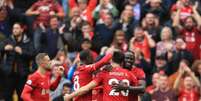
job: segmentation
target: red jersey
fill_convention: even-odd
[[[92,14],[94,9],[96,8],[97,0],[89,0],[88,4],[86,9],[81,12],[81,15],[80,15],[83,20],[89,22],[92,26],[93,24],[94,23]],[[78,6],[78,3],[77,5],[76,0],[69,0],[69,5],[70,9],[74,8],[74,7]]]
[[[135,75],[138,80],[146,79],[145,78],[145,74],[143,70],[137,67],[133,67],[135,68],[132,68],[131,73],[132,71],[133,75]]]
[[[147,61],[150,61],[151,54],[150,49],[148,42],[148,39],[145,37],[143,41],[141,42],[134,41],[133,46],[135,48],[139,48],[142,52],[144,56]]]
[[[132,73],[127,70],[120,67],[115,67],[117,68],[114,68],[109,72],[104,71],[98,74],[97,78],[94,79],[94,81],[98,84],[102,84],[103,88],[103,101],[128,101],[129,90],[122,91],[118,92],[115,91],[115,89],[112,89],[112,86],[116,84],[119,84],[120,82],[128,86],[130,85],[134,85],[137,84],[137,79]]]
[[[192,56],[196,59],[199,59],[200,57],[199,58],[200,52],[201,39],[200,41],[201,37],[200,33],[201,35],[201,33],[196,27],[192,29],[192,31],[185,30],[185,29],[181,31],[181,35],[182,35],[186,43],[187,47],[186,47],[188,51],[189,51],[194,55]]]
[[[22,93],[22,97],[24,101],[49,101],[50,99],[49,92],[50,94],[50,89],[56,89],[57,85],[59,84],[60,78],[55,81],[54,83],[50,83],[50,80],[51,74],[52,73],[48,72],[44,75],[41,75],[37,70],[36,72],[29,76],[24,88],[23,92]]]
[[[143,70],[137,67],[133,67],[131,71],[132,74],[136,76],[134,77],[138,78],[136,79],[139,80],[145,79],[145,74]],[[129,101],[138,101],[138,96],[133,94],[129,94]]]
[[[185,20],[188,16],[191,16],[193,11],[191,6],[187,6],[182,8],[181,7],[180,18],[181,20]],[[171,11],[177,11],[178,9],[177,10],[177,5],[176,4],[172,6]]]
[[[97,86],[99,87],[95,87],[92,91],[92,101],[103,101],[103,87],[101,86]]]
[[[84,86],[88,84],[92,79],[92,72],[93,72],[104,65],[105,64],[111,59],[112,55],[110,54],[108,55],[107,55],[102,59],[98,62],[94,64],[88,65],[83,65],[78,68],[77,69],[74,74],[73,79],[74,85],[74,89],[75,91]],[[92,99],[92,92],[89,92],[89,93],[79,96],[75,98],[74,97],[74,101],[91,101]]]
[[[52,1],[45,2],[41,0],[37,1],[39,2],[34,3],[31,7],[34,11],[39,11],[40,13],[40,15],[36,17],[36,19],[34,23],[34,27],[35,27],[41,23],[45,24],[45,26],[46,26],[50,25],[48,23],[50,16],[49,12],[50,13],[52,11],[56,13],[62,11],[62,9],[61,5],[60,5],[57,3],[52,2]]]
[[[194,89],[190,91],[185,90],[181,90],[179,93],[179,96],[178,101],[199,101],[199,92],[195,89]]]

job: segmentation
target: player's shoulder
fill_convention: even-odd
[[[35,72],[31,74],[28,76],[28,79],[35,80],[37,80],[40,76],[38,72]]]

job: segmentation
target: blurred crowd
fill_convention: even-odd
[[[140,95],[142,101],[199,101],[201,90],[200,86],[201,80],[201,0],[1,0],[0,3],[0,100],[12,101],[12,96],[15,90],[20,101],[21,101],[20,96],[29,74],[33,73],[37,68],[35,57],[38,53],[44,52],[49,55],[51,60],[59,61],[65,69],[63,74],[64,76],[60,82],[58,89],[51,93],[51,98],[56,99],[63,94],[71,92],[72,84],[71,77],[68,77],[68,70],[77,63],[76,58],[78,53],[83,50],[89,50],[93,58],[94,62],[109,49],[112,48],[124,52],[131,51],[135,54],[134,65],[138,68],[142,69],[145,73],[146,89],[144,93]],[[52,79],[54,79],[55,72],[53,68],[53,71]]]

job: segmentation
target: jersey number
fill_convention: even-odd
[[[79,89],[80,87],[79,80],[79,76],[77,76],[79,75],[75,76],[74,81],[74,89],[75,91]]]
[[[109,94],[109,95],[114,96],[119,96],[120,94],[120,93],[124,96],[128,96],[129,92],[129,90],[127,90],[118,92],[117,93],[115,89],[112,89]],[[108,82],[108,84],[112,86],[116,84],[119,84],[120,82],[119,80],[115,79],[110,79]],[[129,81],[126,79],[122,80],[121,83],[122,83],[128,86],[130,85]]]

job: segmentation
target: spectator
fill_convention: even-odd
[[[72,8],[76,7],[81,11],[80,14],[81,19],[88,22],[92,25],[94,24],[92,23],[94,23],[92,14],[94,9],[95,9],[97,2],[97,0],[78,0],[76,4],[76,0],[69,0],[69,5],[70,9],[74,9]]]
[[[109,46],[111,44],[112,40],[114,34],[113,34],[115,31],[115,23],[111,13],[107,13],[109,14],[106,14],[104,20],[103,18],[103,23],[101,24],[97,24],[95,27],[95,33],[96,33],[94,37],[93,42],[94,43],[93,47],[95,47],[95,50],[99,52],[101,48],[101,47],[105,46]]]
[[[39,34],[43,31],[41,30],[39,25],[42,24],[43,24],[46,29],[49,25],[49,18],[52,16],[64,17],[64,13],[62,8],[57,2],[55,3],[54,1],[50,0],[40,0],[36,2],[26,11],[26,15],[29,16],[36,16],[36,19],[34,20],[33,27],[35,31],[34,32],[33,36],[34,46],[36,49],[40,49],[41,48],[40,44],[38,40],[39,39],[41,38],[41,34]]]
[[[175,50],[173,51],[168,51],[167,55],[168,57],[169,66],[171,67],[172,71],[172,73],[176,72],[179,66],[179,62],[184,59],[185,60],[186,60],[191,63],[189,64],[191,65],[193,61],[193,57],[192,53],[187,50],[186,48],[186,44],[182,38],[181,37],[177,37],[179,38],[176,38],[175,46]]]
[[[143,8],[144,8],[142,13],[144,14],[142,15],[145,15],[149,12],[151,12],[157,16],[159,17],[159,21],[162,22],[163,22],[163,19],[164,21],[167,14],[167,10],[163,4],[162,2],[164,1],[160,0],[146,0],[146,2],[143,6]]]
[[[171,11],[172,12],[179,12],[177,11],[181,12],[179,14],[179,18],[180,20],[184,20],[188,17],[192,15],[193,11],[192,6],[190,3],[190,0],[177,0],[177,2],[172,6]]]
[[[41,22],[40,27],[43,30],[42,33],[38,33],[41,34],[41,39],[36,39],[42,43],[40,43],[41,48],[37,50],[40,52],[44,52],[48,53],[48,54],[52,60],[55,57],[60,47],[57,46],[59,46],[58,43],[59,38],[64,37],[62,36],[63,32],[65,26],[63,24],[60,28],[59,25],[59,18],[56,16],[52,16],[54,17],[51,17],[49,21],[50,25],[51,26],[46,28]]]
[[[168,63],[166,54],[162,54],[164,55],[156,56],[155,60],[155,64],[152,71],[153,73],[157,72],[164,71],[166,75],[169,75],[171,70],[171,67],[168,66]]]
[[[159,101],[166,100],[173,101],[177,101],[176,95],[174,90],[169,87],[168,83],[168,79],[167,75],[161,74],[159,80],[159,86],[158,90],[153,93],[152,97],[152,101]]]
[[[111,12],[111,13],[113,17],[113,18],[117,18],[119,14],[118,15],[118,10],[117,9],[111,2],[111,0],[100,0],[99,6],[98,4],[94,11],[94,14],[93,15],[95,20],[99,19],[103,20],[105,16],[105,14]],[[101,20],[100,22],[102,22]]]
[[[0,43],[0,49],[1,53],[6,53],[4,54],[6,57],[2,62],[3,68],[1,68],[5,74],[5,85],[4,97],[6,101],[12,101],[12,97],[13,93],[16,89],[17,92],[18,98],[19,101],[22,101],[22,99],[20,99],[20,96],[22,92],[23,87],[26,82],[27,76],[31,73],[30,68],[30,63],[34,55],[34,49],[33,44],[29,38],[24,34],[24,29],[23,25],[19,23],[15,23],[13,26],[12,33],[12,35],[8,38]]]
[[[150,35],[147,34],[149,33],[145,31],[140,27],[136,27],[133,34],[134,34],[132,39],[130,41],[130,50],[134,52],[136,51],[134,50],[140,49],[144,57],[147,62],[150,62],[151,56],[150,48],[154,48],[155,47],[155,43],[153,39],[152,39]]]
[[[123,52],[126,52],[128,49],[128,45],[125,37],[125,33],[121,30],[117,30],[115,33],[112,44],[111,43],[111,47],[115,47],[114,48]]]
[[[54,99],[59,96],[63,94],[62,93],[63,85],[66,83],[70,83],[68,84],[72,83],[68,80],[67,81],[67,77],[66,79],[64,74],[65,69],[63,67],[62,64],[58,63],[60,64],[57,64],[52,67],[53,69],[52,68],[52,73],[51,82],[53,82],[57,79],[58,75],[59,74],[57,69],[60,68],[64,69],[64,70],[61,71],[63,71],[61,75],[62,76],[59,82],[58,86],[54,91],[50,92],[51,99]],[[55,62],[57,62],[56,60]]]
[[[146,92],[150,94],[152,94],[159,89],[159,82],[160,74],[158,73],[154,73],[152,77],[152,85],[151,85],[146,88]]]
[[[161,27],[159,20],[159,18],[153,13],[150,12],[146,14],[144,18],[143,18],[141,23],[144,30],[148,31],[148,32],[154,40],[156,42],[160,41],[160,37]]]
[[[142,14],[142,8],[141,10],[142,7],[139,0],[128,0],[128,4],[132,5],[133,7],[132,11],[133,9],[133,15],[136,22],[139,23],[140,21],[141,16],[142,18],[141,12]]]
[[[62,90],[62,94],[54,99],[52,100],[55,101],[64,101],[63,95],[64,96],[66,94],[70,94],[71,92],[71,84],[67,83],[64,83],[63,86]]]
[[[197,9],[198,5],[198,3],[196,3],[193,7],[193,15],[188,17],[184,20],[184,24],[182,27],[182,22],[181,24],[179,19],[181,10],[181,9],[178,10],[176,15],[174,19],[173,26],[174,27],[178,30],[179,34],[183,37],[186,42],[186,46],[187,50],[188,50],[192,53],[194,58],[197,59],[199,59],[199,53],[201,41],[199,40],[201,37],[200,33],[201,33],[200,31],[201,27],[201,18],[199,14],[196,9]]]
[[[68,56],[65,50],[63,49],[64,50],[59,50],[57,53],[56,58],[55,56],[54,60],[60,62],[64,68],[64,73],[66,76],[68,72],[71,65],[72,65],[72,61],[71,61],[69,57],[68,59]]]
[[[166,54],[167,51],[173,51],[174,49],[174,45],[175,43],[173,39],[173,35],[171,29],[168,27],[164,27],[161,32],[160,39],[161,37],[161,41],[158,42],[156,46],[156,56],[163,55],[161,54]]]
[[[1,6],[0,9],[0,40],[2,40],[7,37],[9,37],[11,32],[11,24],[9,14],[9,8],[6,6]]]
[[[131,5],[126,5],[125,8],[121,14],[119,22],[115,25],[116,27],[116,29],[120,29],[124,31],[126,36],[126,40],[130,40],[131,36],[132,38],[133,28],[138,24],[136,24],[134,20],[135,20],[133,17],[133,6]]]
[[[179,74],[176,80],[174,85],[174,89],[177,90],[179,97],[178,96],[178,101],[187,101],[185,100],[193,101],[197,101],[199,100],[200,84],[199,80],[198,80],[194,74],[190,69],[188,66],[184,65],[182,65],[182,68],[184,69],[180,69]],[[182,85],[181,80],[183,76],[183,87]],[[179,88],[180,87],[182,88]]]

